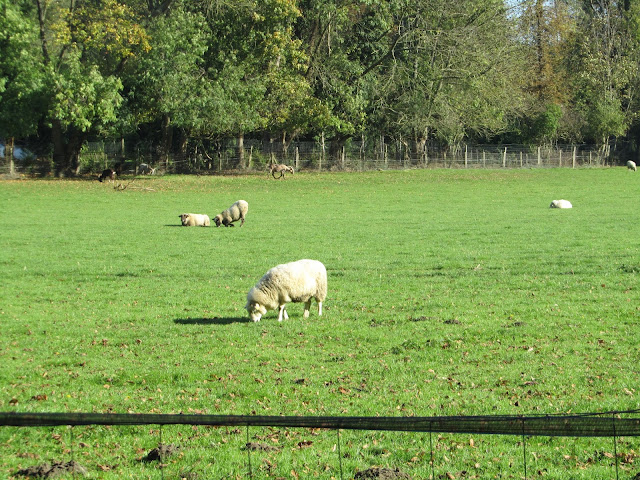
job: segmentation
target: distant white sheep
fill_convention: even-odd
[[[285,178],[284,176],[285,172],[290,172],[293,176],[294,172],[294,171],[293,167],[283,164],[270,164],[269,168],[272,175],[274,179],[278,178]],[[275,177],[275,173],[280,173],[280,177]]]
[[[318,315],[322,316],[322,304],[326,297],[327,291],[327,275],[325,266],[317,260],[304,259],[293,262],[279,265],[270,269],[248,293],[246,308],[250,317],[254,322],[258,322],[267,311],[279,309],[278,321],[289,318],[285,308],[287,302],[305,302],[303,318],[308,318],[312,299],[315,298],[318,305]]]
[[[550,205],[550,208],[554,208],[567,209],[572,208],[572,206],[571,202],[567,200],[562,199],[560,200],[553,200]]]
[[[630,161],[627,161],[626,165],[628,169],[635,172],[637,169],[636,164],[634,161],[628,160]]]
[[[197,214],[188,213],[179,215],[181,222],[183,226],[210,226],[210,219],[208,215],[204,214]]]
[[[219,214],[215,218],[214,216],[214,221],[217,227],[220,227],[220,225],[224,225],[225,227],[232,226],[232,223],[240,220],[241,222],[240,226],[244,225],[245,217],[248,211],[248,203],[243,200],[238,200],[228,208]]]

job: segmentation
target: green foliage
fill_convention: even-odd
[[[34,46],[33,41],[37,34],[35,21],[24,15],[18,3],[7,0],[0,0],[0,55],[2,59],[0,63],[0,137],[14,137],[23,138],[36,132],[38,122],[46,108],[47,80],[39,66],[40,58]]]
[[[561,106],[554,104],[549,104],[543,112],[539,113],[534,120],[531,136],[532,142],[545,143],[553,142],[557,138],[557,134],[563,113]]]
[[[80,52],[76,52],[76,58],[70,52],[67,59],[65,68],[61,74],[52,72],[55,95],[52,99],[49,116],[59,121],[65,129],[70,128],[84,132],[93,131],[100,132],[100,128],[116,121],[116,111],[122,100],[120,93],[122,89],[122,84],[119,78],[114,76],[103,76],[97,66],[84,66],[80,60]]]
[[[379,416],[579,413],[640,408],[634,381],[640,310],[637,303],[639,247],[632,241],[640,232],[634,213],[640,195],[636,178],[623,168],[600,169],[470,170],[421,170],[351,174],[298,173],[278,183],[262,175],[226,177],[144,177],[120,191],[95,181],[39,180],[1,183],[0,240],[3,287],[0,291],[0,396],[7,410],[294,415],[366,415]],[[254,478],[337,476],[341,465],[346,478],[374,465],[394,466],[416,478],[429,478],[432,441],[436,475],[492,477],[521,476],[523,451],[520,437],[340,431],[340,465],[335,431],[298,429],[182,427],[81,428],[0,428],[0,476],[10,478],[20,468],[70,457],[88,467],[90,479],[159,477],[172,478],[223,478],[248,476],[246,440],[275,446],[276,450],[251,452]],[[302,304],[289,304],[289,320],[278,323],[272,311],[258,323],[248,322],[244,308],[247,292],[270,266],[304,257],[322,259],[329,271],[329,292],[322,317],[302,318]],[[525,438],[529,471],[542,471],[551,479],[614,477],[613,439],[538,438]],[[241,197],[250,203],[248,218],[243,228],[180,228],[178,215],[186,210],[213,215]],[[159,442],[182,445],[181,453],[162,466],[139,460]],[[624,438],[616,442],[621,467],[627,470],[639,447],[637,438]],[[548,209],[551,198],[570,198],[573,210]]]
[[[204,1],[77,0],[69,3],[58,0],[0,0],[0,114],[0,135],[26,137],[38,133],[40,138],[51,137],[58,172],[70,172],[86,135],[135,135],[144,132],[159,152],[184,154],[188,141],[239,135],[291,139],[321,135],[338,143],[354,137],[383,135],[419,148],[427,142],[454,145],[464,141],[489,141],[506,137],[520,141],[584,141],[605,144],[637,128],[640,109],[635,93],[640,85],[640,13],[635,2],[612,2],[610,9],[587,2],[527,0],[515,4],[501,0],[366,0],[355,2],[336,0],[218,0]]]
[[[610,94],[597,100],[589,110],[588,123],[591,133],[593,137],[599,139],[600,143],[607,144],[609,137],[620,137],[627,131],[629,124],[629,119],[625,114],[621,106],[621,102],[619,98],[612,97]]]

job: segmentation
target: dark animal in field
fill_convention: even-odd
[[[98,178],[99,182],[103,182],[108,179],[111,182],[115,181],[116,173],[116,171],[112,169],[105,169]]]
[[[294,171],[293,167],[283,164],[270,164],[269,168],[270,172],[274,179],[278,179],[284,177],[285,172],[290,172],[293,176],[294,172]],[[277,173],[281,174],[280,175],[279,177],[275,177],[276,172]]]
[[[143,163],[141,163],[138,167],[138,174],[141,175],[153,175],[155,172],[155,168],[152,168],[149,164]]]

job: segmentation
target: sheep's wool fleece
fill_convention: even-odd
[[[231,223],[237,221],[242,218],[245,217],[248,211],[248,203],[243,200],[238,200],[227,209],[216,216],[222,222]]]
[[[181,214],[182,222],[183,226],[210,226],[210,218],[205,214]]]
[[[550,206],[550,208],[554,208],[567,209],[572,208],[572,205],[570,201],[562,199],[563,200],[553,200]]]
[[[299,261],[278,265],[270,269],[250,291],[247,298],[248,302],[254,302],[264,306],[271,310],[277,309],[279,305],[291,302],[307,302],[311,297],[320,302],[325,301],[327,290],[327,278],[326,269],[322,263],[315,260],[304,259]]]

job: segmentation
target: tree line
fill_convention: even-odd
[[[629,0],[25,0],[0,0],[0,139],[30,139],[44,155],[51,155],[56,176],[77,175],[81,148],[90,137],[140,139],[153,143],[157,163],[174,154],[185,156],[194,145],[225,138],[237,138],[239,166],[243,165],[244,138],[274,139],[286,146],[296,139],[327,139],[336,150],[350,139],[385,136],[419,153],[429,144],[454,146],[464,143],[596,143],[604,149],[615,139],[635,140],[639,134],[640,40],[640,3]]]

